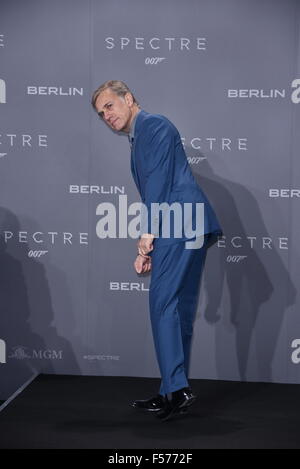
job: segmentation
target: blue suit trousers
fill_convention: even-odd
[[[162,379],[159,394],[164,395],[188,386],[188,377],[193,328],[196,312],[200,287],[201,277],[207,253],[207,246],[206,241],[201,249],[185,249],[185,242],[179,242],[170,245],[154,247],[152,254],[152,271],[149,292],[149,301],[152,330],[157,359]]]

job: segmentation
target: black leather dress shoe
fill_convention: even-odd
[[[164,396],[158,394],[158,395],[147,400],[136,400],[130,405],[133,407],[137,409],[138,409],[151,412],[157,412],[161,410],[164,406],[166,404],[166,400]]]
[[[187,411],[187,409],[196,401],[196,396],[192,392],[191,388],[186,387],[176,391],[172,393],[172,397],[170,401],[166,401],[162,409],[157,413],[157,417],[163,421],[169,420],[173,416],[177,414],[181,414]]]

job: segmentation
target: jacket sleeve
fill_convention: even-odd
[[[142,213],[141,233],[150,233],[157,237],[159,236],[159,215],[153,213],[151,218],[151,207],[153,203],[159,203],[167,202],[172,185],[174,164],[175,144],[175,134],[170,124],[166,121],[155,118],[146,124],[148,125],[145,139],[143,143],[143,161],[144,161],[146,181],[144,191],[144,205],[146,213]]]

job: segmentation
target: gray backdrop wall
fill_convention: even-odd
[[[98,204],[105,202],[117,203],[120,194],[127,195],[129,204],[140,200],[130,174],[130,151],[127,137],[114,135],[97,117],[90,105],[90,97],[95,88],[107,79],[121,79],[129,85],[145,111],[166,115],[178,128],[194,173],[215,208],[224,229],[224,237],[209,251],[196,318],[191,370],[191,377],[196,378],[300,383],[299,254],[300,150],[300,62],[299,58],[300,4],[297,0],[53,0],[0,0],[0,245],[0,399],[4,399],[36,373],[136,376],[158,377],[148,314],[148,296],[149,276],[137,276],[132,268],[137,246],[135,239],[100,239],[96,234]]]

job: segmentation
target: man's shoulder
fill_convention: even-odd
[[[161,114],[154,114],[143,111],[139,124],[139,130],[145,132],[150,131],[150,132],[159,128],[163,128],[173,132],[177,130],[173,123],[165,116]]]

